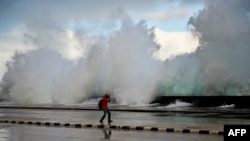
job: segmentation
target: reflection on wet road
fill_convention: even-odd
[[[192,141],[203,141],[205,140],[222,141],[224,136],[214,135],[188,134],[180,133],[153,132],[145,131],[125,131],[113,130],[91,129],[60,128],[39,126],[25,125],[12,124],[0,123],[0,141],[45,141],[49,140],[58,141],[70,140],[74,141],[83,140],[105,140],[107,139],[124,141],[128,140],[130,141],[145,140],[143,141],[152,140],[159,140]],[[117,125],[140,126],[160,127],[177,128],[202,129],[215,130],[223,130],[223,124],[250,124],[250,118],[244,118],[250,115],[246,114],[241,116],[237,115],[223,115],[216,113],[208,112],[210,113],[180,113],[168,112],[162,113],[138,112],[112,111],[112,119],[115,121],[111,124]],[[24,120],[54,122],[67,122],[72,123],[95,124],[99,124],[99,120],[102,115],[101,111],[71,110],[44,110],[34,109],[36,110],[28,109],[0,109],[0,119],[17,120]]]
[[[96,140],[96,141],[100,140],[100,141],[104,140],[121,141],[153,141],[151,140],[158,141],[202,141],[206,140],[219,141],[223,141],[223,136],[209,135],[188,134],[176,133],[151,132],[140,131],[129,131],[107,130],[85,129],[65,128],[45,127],[41,127],[25,125],[18,125],[14,124],[10,125],[6,124],[0,124],[0,140],[3,141],[92,141]]]

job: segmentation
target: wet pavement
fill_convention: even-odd
[[[164,127],[177,128],[175,127],[184,128],[206,129],[213,130],[223,130],[223,125],[228,124],[250,124],[250,118],[245,118],[246,114],[239,117],[239,115],[219,115],[215,113],[178,113],[168,112],[164,113],[138,112],[113,111],[112,112],[112,118],[115,122],[112,124],[121,125],[126,125],[131,126],[135,125],[140,126],[149,126]],[[102,111],[68,110],[45,110],[33,109],[35,110],[29,109],[0,109],[0,119],[9,119],[28,120],[32,120],[52,122],[63,122],[91,124],[99,124],[99,120],[102,115]]]
[[[112,133],[110,137],[111,140],[131,140],[129,141],[138,140],[165,140],[198,141],[205,140],[222,141],[224,136],[218,135],[208,135],[177,133],[156,132],[142,131],[124,131],[114,130],[90,129],[80,128],[82,129],[66,128],[61,127],[61,128],[38,126],[0,123],[0,141],[12,141],[21,140],[25,141],[30,140],[38,141],[41,140],[54,140],[52,141],[61,140],[104,140],[104,136],[108,137],[110,132]],[[227,114],[225,115],[211,112],[205,113],[189,113],[167,112],[137,112],[115,111],[111,111],[114,122],[112,124],[116,125],[137,126],[171,128],[178,128],[182,129],[186,128],[191,129],[199,129],[208,130],[223,131],[223,125],[228,124],[250,124],[250,119],[248,118],[248,114],[241,115]],[[102,111],[90,110],[78,110],[34,109],[18,109],[0,108],[0,119],[32,121],[55,122],[82,123],[80,124],[93,124],[98,125],[100,117],[102,116]]]
[[[66,128],[44,127],[28,125],[4,124],[0,124],[0,140],[3,141],[100,141],[104,140],[121,141],[153,141],[151,140],[158,141],[202,141],[206,140],[211,141],[211,140],[216,141],[223,141],[223,136],[207,135],[190,134],[176,133],[151,132],[139,131],[127,131],[107,130],[85,129]]]

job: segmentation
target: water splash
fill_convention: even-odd
[[[152,98],[159,76],[160,62],[152,58],[152,55],[159,46],[154,42],[153,29],[148,29],[145,23],[141,22],[135,25],[130,22],[125,22],[121,29],[109,37],[96,41],[96,43],[89,47],[88,55],[75,61],[66,59],[63,54],[50,47],[45,48],[41,47],[35,50],[30,51],[26,53],[16,53],[12,61],[7,63],[8,71],[4,76],[1,84],[3,92],[2,93],[9,95],[10,99],[17,103],[29,104],[36,103],[61,103],[65,104],[80,103],[84,100],[88,99],[92,97],[100,96],[107,92],[111,93],[111,97],[114,97],[118,103],[127,104],[148,103]],[[58,42],[58,39],[55,41],[51,38],[48,46],[53,45]],[[32,39],[32,44],[40,43]]]
[[[84,56],[79,55],[76,61],[69,60],[64,56],[65,51],[60,51],[61,47],[67,50],[69,45],[65,43],[64,31],[53,23],[45,23],[49,20],[44,20],[41,28],[39,22],[29,26],[33,32],[29,32],[25,34],[25,39],[30,43],[39,47],[38,49],[25,53],[16,53],[12,60],[7,63],[8,70],[1,83],[1,94],[7,95],[12,100],[18,103],[80,103],[88,98],[99,96],[106,92],[110,92],[117,102],[123,104],[133,104],[148,103],[154,96],[159,95],[211,96],[218,95],[249,95],[250,87],[250,65],[248,61],[250,52],[249,43],[250,31],[249,8],[250,5],[248,0],[227,1],[213,0],[215,1],[205,0],[205,8],[189,19],[188,25],[192,27],[194,35],[199,38],[200,45],[198,50],[194,53],[176,56],[162,63],[152,58],[152,54],[160,47],[154,41],[154,37],[153,30],[146,27],[145,23],[141,22],[137,24],[133,24],[129,21],[125,21],[119,30],[109,37],[98,37],[91,40],[79,32],[74,35],[76,40],[84,49],[78,50]],[[79,49],[77,45],[76,50]]]

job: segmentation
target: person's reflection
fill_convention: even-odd
[[[111,135],[111,133],[112,133],[110,129],[109,130],[105,129],[103,129],[104,137],[104,139],[110,139]]]

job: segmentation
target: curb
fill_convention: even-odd
[[[139,126],[129,126],[119,125],[121,126],[113,125],[98,125],[88,124],[70,123],[51,122],[29,121],[25,121],[11,120],[0,120],[0,123],[20,124],[31,125],[39,126],[54,127],[76,128],[86,128],[105,129],[109,129],[131,131],[143,131],[160,132],[179,133],[183,133],[187,134],[192,133],[200,134],[215,135],[224,135],[224,131],[203,130],[191,129],[187,129],[169,128],[149,127]]]

